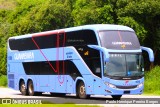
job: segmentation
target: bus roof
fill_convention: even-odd
[[[48,31],[36,33],[31,34],[21,35],[8,38],[11,39],[19,39],[32,37],[32,35],[35,35],[42,34],[42,35],[47,33],[47,34],[55,32],[56,33],[57,31],[57,33],[62,31],[67,32],[76,31],[81,30],[88,29],[96,31],[107,30],[122,30],[135,32],[134,31],[132,28],[125,26],[121,25],[107,24],[94,24],[92,25],[86,25],[74,27],[67,28],[55,30]]]

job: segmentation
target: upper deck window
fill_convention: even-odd
[[[9,45],[11,50],[17,50],[21,51],[30,50],[34,50],[38,49],[32,39],[33,38],[25,38],[21,39],[10,39],[9,41]],[[53,48],[56,46],[56,35],[49,35],[47,36],[42,36],[34,37],[34,41],[36,42],[40,49]]]
[[[55,34],[40,36],[32,37],[28,38],[16,39],[10,39],[9,41],[9,45],[11,50],[16,50],[23,51],[30,50],[34,50],[38,49],[36,45],[41,49],[53,48],[69,46],[84,46],[89,44],[93,44],[98,45],[97,39],[94,31],[90,30],[78,30],[80,31],[75,31],[67,32],[60,34]],[[36,44],[34,43],[35,41],[36,43]]]
[[[97,39],[94,31],[90,30],[78,30],[80,31],[76,31],[68,32],[66,34],[66,45],[69,46],[79,46],[82,45],[80,46],[84,45],[93,44],[98,45]]]

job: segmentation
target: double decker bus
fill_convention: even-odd
[[[24,35],[12,37],[8,38],[7,70],[8,80],[8,87],[18,90],[24,95],[39,95],[45,92],[49,92],[53,95],[76,94],[77,97],[82,98],[87,98],[91,95],[110,95],[114,98],[121,98],[122,95],[131,94],[142,94],[144,86],[144,68],[142,52],[143,50],[148,52],[150,61],[153,62],[154,58],[153,51],[149,48],[140,46],[140,44],[134,30],[126,26],[119,25],[103,24],[97,24],[95,25],[87,25],[75,27],[56,30]]]

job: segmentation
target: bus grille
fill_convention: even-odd
[[[132,89],[137,87],[137,85],[133,85],[135,86],[116,86],[116,88],[123,89]]]

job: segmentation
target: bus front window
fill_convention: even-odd
[[[105,64],[104,75],[107,76],[113,76],[128,77],[138,76],[142,76],[144,75],[143,60],[142,55],[138,54],[110,54],[110,61]]]

